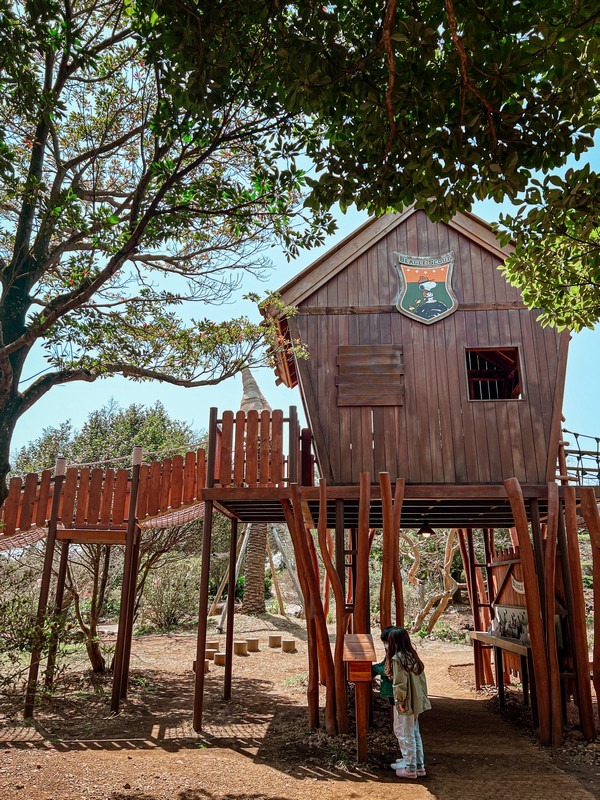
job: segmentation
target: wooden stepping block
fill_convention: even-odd
[[[214,662],[216,666],[225,666],[225,664],[226,654],[224,653],[219,652],[215,652],[214,657]]]
[[[248,652],[259,652],[259,638],[250,638],[246,639]]]
[[[205,658],[204,665],[204,672],[207,673],[209,672],[209,661]],[[194,673],[196,670],[197,662],[195,659],[193,662],[193,669]]]
[[[268,646],[271,648],[277,648],[281,647],[282,640],[282,636],[279,634],[270,634],[268,638]]]
[[[234,648],[234,654],[241,656],[248,656],[248,645],[246,640],[239,640],[233,642]]]
[[[209,640],[206,642],[205,649],[208,650],[219,651],[220,647],[218,641],[214,640]]]
[[[205,654],[205,656],[206,660],[211,661],[214,659],[215,652],[217,652],[216,650],[210,649],[206,649]]]
[[[296,652],[296,643],[294,639],[282,639],[282,651],[287,653],[291,653]]]

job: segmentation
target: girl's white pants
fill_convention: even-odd
[[[405,766],[409,771],[415,771],[424,767],[424,757],[423,746],[419,726],[418,715],[400,714],[394,705],[394,720],[393,725],[394,733],[397,737]]]

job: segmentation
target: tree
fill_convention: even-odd
[[[112,401],[103,407],[90,413],[80,431],[74,431],[68,422],[46,429],[40,437],[17,452],[13,462],[20,472],[37,471],[51,466],[58,454],[64,455],[70,463],[103,462],[104,466],[122,467],[129,464],[133,445],[140,444],[146,454],[162,450],[182,452],[200,436],[186,423],[171,419],[160,402],[148,409],[134,403],[124,410]],[[98,623],[106,613],[106,606],[112,592],[117,586],[122,565],[122,549],[113,546],[84,544],[70,546],[66,585],[67,599],[83,637],[90,662],[94,671],[103,672],[107,664],[98,639]],[[163,563],[167,554],[180,558],[193,548],[197,549],[201,526],[200,520],[175,528],[151,529],[142,533],[136,592],[136,611],[148,579]]]
[[[501,217],[501,223],[509,229],[515,238],[516,252],[507,261],[504,268],[507,278],[521,289],[525,301],[529,306],[544,308],[539,321],[577,330],[592,326],[600,317],[600,176],[587,165],[579,169],[568,169],[564,176],[549,175],[542,181],[534,180],[527,195],[528,205],[523,205],[518,215]]]
[[[278,243],[291,253],[321,241],[331,225],[328,215],[302,211],[299,203],[304,177],[296,163],[293,125],[287,111],[255,107],[233,93],[213,101],[210,114],[201,113],[167,91],[162,68],[145,62],[142,39],[133,31],[122,0],[2,0],[0,23],[0,275],[2,282],[0,305],[0,501],[4,496],[11,436],[18,418],[53,387],[77,380],[91,381],[119,373],[135,380],[156,379],[184,386],[214,384],[263,358],[261,345],[279,346],[273,327],[240,317],[218,324],[181,309],[182,303],[224,303],[232,297],[244,273],[259,277],[267,264],[264,249]],[[30,355],[41,350],[47,366],[30,381],[26,368]],[[279,148],[269,139],[278,133]]]
[[[600,318],[598,284],[600,272],[598,176],[586,166],[562,176],[555,171],[591,148],[598,125],[600,8],[595,0],[499,3],[494,0],[384,0],[342,0],[325,4],[226,0],[203,5],[193,0],[135,0],[135,14],[149,47],[149,57],[162,67],[171,92],[208,115],[215,95],[223,99],[251,69],[258,77],[245,85],[245,101],[270,109],[283,106],[292,114],[303,114],[305,150],[318,172],[307,181],[312,191],[305,201],[309,208],[356,205],[377,214],[415,202],[437,220],[447,218],[458,210],[469,210],[474,199],[514,200],[520,210],[503,220],[517,241],[517,254],[507,268],[508,277],[523,288],[526,302],[545,308],[544,320],[578,328]],[[550,256],[551,266],[540,265],[539,256]],[[543,188],[535,183],[543,175]]]

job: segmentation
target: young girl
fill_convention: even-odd
[[[419,727],[419,715],[432,707],[427,694],[427,686],[423,663],[412,645],[408,632],[402,628],[396,628],[389,633],[386,661],[386,673],[392,679],[395,704],[394,709],[394,732],[397,737],[403,757],[390,766],[396,770],[397,777],[414,779],[426,775],[423,748]]]

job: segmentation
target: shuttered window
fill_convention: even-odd
[[[404,401],[404,377],[402,347],[398,345],[348,345],[338,347],[337,363],[338,371],[336,378],[338,406],[402,406]]]

